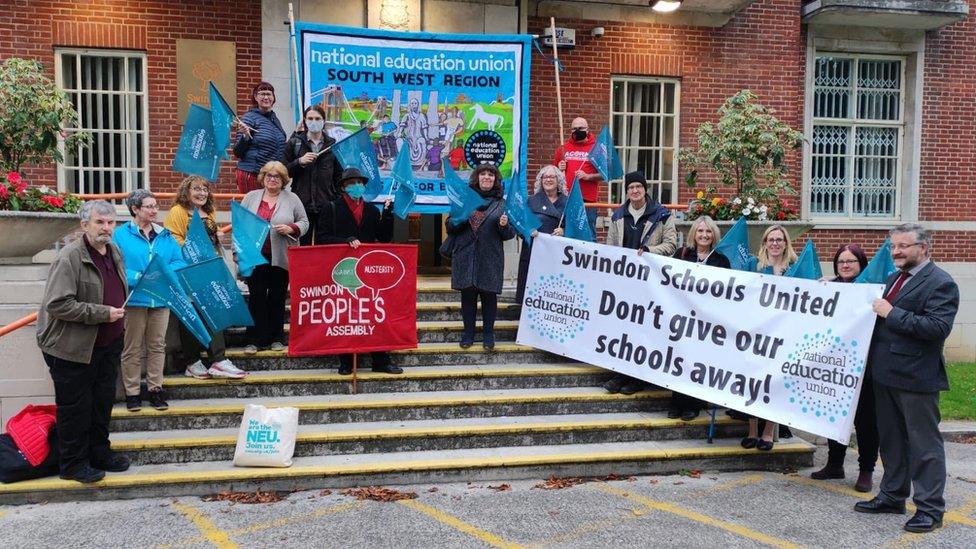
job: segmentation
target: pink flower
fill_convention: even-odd
[[[6,200],[9,196],[9,192],[6,185],[0,185],[0,199]]]
[[[42,200],[53,207],[58,208],[62,208],[64,205],[64,200],[60,197],[48,195],[45,195],[41,197],[41,201]]]
[[[10,183],[15,185],[19,183],[22,179],[21,175],[17,172],[13,171],[9,171],[7,174],[7,181]]]
[[[12,189],[15,193],[19,195],[23,193],[28,186],[27,182],[22,179],[21,175],[17,172],[11,171],[7,173],[7,179],[10,184]]]

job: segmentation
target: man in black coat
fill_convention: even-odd
[[[913,486],[917,512],[905,525],[905,530],[912,532],[929,532],[941,526],[945,507],[943,494],[946,481],[945,453],[940,432],[939,392],[949,389],[942,350],[945,340],[951,331],[959,303],[958,287],[951,277],[931,261],[931,235],[918,224],[905,224],[891,230],[891,256],[898,271],[888,278],[883,298],[875,300],[873,309],[878,314],[868,358],[873,374],[881,458],[884,464],[884,472],[878,495],[870,501],[856,503],[854,510],[867,513],[905,513],[905,502]]]

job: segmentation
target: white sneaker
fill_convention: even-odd
[[[257,353],[258,351],[257,347],[254,345],[246,345],[243,350],[244,354],[249,355],[253,355]]]
[[[225,359],[225,360],[214,363],[207,372],[214,378],[224,378],[239,379],[246,376],[247,372],[239,369],[229,360]]]
[[[198,360],[186,368],[184,376],[199,379],[210,379],[211,375],[208,373],[208,369],[203,365],[202,361]]]
[[[279,342],[275,341],[277,342],[273,342],[270,346],[270,350],[273,351],[280,352],[286,350],[287,347],[283,344]]]

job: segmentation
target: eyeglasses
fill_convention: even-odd
[[[192,192],[201,192],[210,193],[209,188],[203,187],[191,187],[190,190]]]
[[[839,265],[843,265],[856,264],[860,262],[856,259],[851,259],[847,260],[838,260],[837,263]]]
[[[769,244],[782,244],[786,242],[786,240],[782,238],[768,238],[764,241]]]
[[[556,180],[557,178],[556,176],[552,175],[545,175],[540,178],[543,180]]]
[[[256,94],[254,95],[257,97],[274,97],[274,93],[269,91],[263,91]]]
[[[917,243],[907,244],[893,244],[892,243],[891,248],[897,250],[905,250],[914,246],[917,246],[922,244],[923,243],[915,242]]]
[[[158,210],[159,208],[158,204],[153,204],[151,205],[143,205],[139,207],[142,209]]]
[[[264,177],[265,180],[282,180],[281,176],[277,174],[267,173]]]

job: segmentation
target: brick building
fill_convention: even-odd
[[[311,22],[438,32],[540,34],[553,15],[560,27],[576,30],[577,47],[561,51],[563,103],[567,125],[573,116],[585,116],[595,130],[610,123],[626,169],[643,169],[661,201],[685,203],[695,192],[683,184],[684,171],[676,162],[678,148],[693,144],[699,123],[713,120],[722,101],[742,88],[750,88],[783,120],[804,133],[807,143],[788,159],[803,218],[814,225],[811,233],[824,260],[841,242],[855,241],[872,251],[885,237],[887,228],[902,221],[920,221],[936,231],[935,256],[960,280],[965,300],[948,347],[953,358],[976,360],[976,313],[966,289],[976,287],[976,224],[968,203],[976,185],[976,72],[976,27],[971,0],[888,2],[877,0],[685,0],[678,11],[664,14],[653,11],[644,0],[293,0],[296,18]],[[251,87],[260,79],[270,80],[279,90],[276,108],[285,124],[294,119],[289,96],[287,0],[198,1],[6,0],[0,28],[0,58],[15,55],[40,59],[79,103],[86,128],[93,129],[102,148],[58,168],[31,168],[28,173],[34,182],[56,183],[71,191],[125,190],[144,185],[158,191],[172,191],[180,177],[169,169],[182,124],[177,83],[183,68],[176,49],[191,39],[232,45],[237,111],[244,112]],[[556,113],[553,66],[534,52],[530,110],[529,174],[550,161],[561,138]],[[232,190],[232,163],[225,164],[219,189]],[[618,200],[620,191],[612,186],[604,191],[606,200]]]

